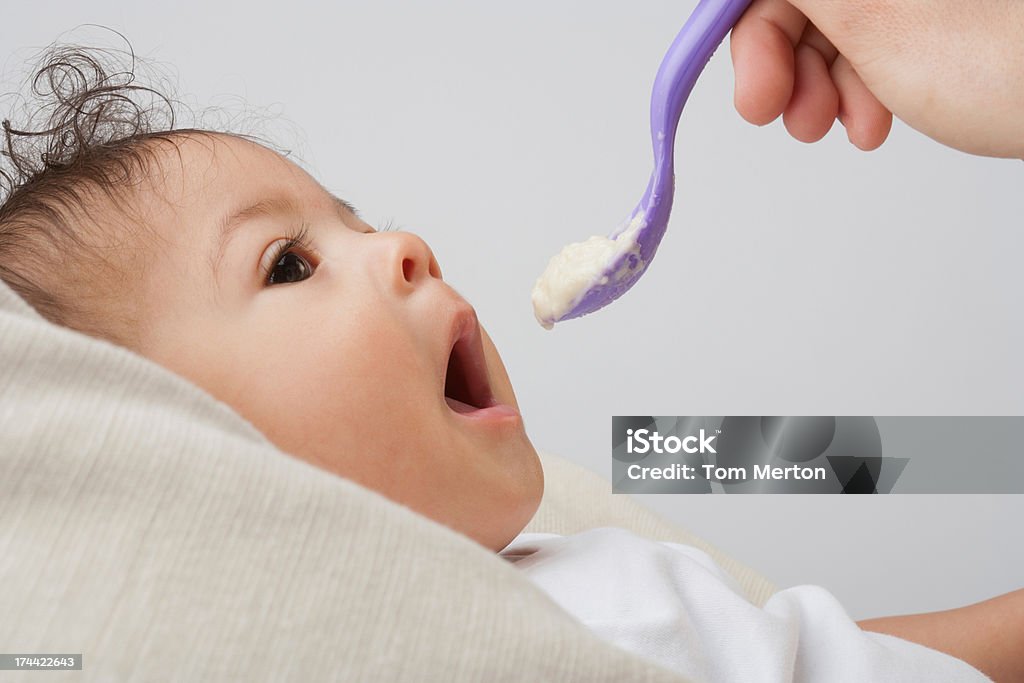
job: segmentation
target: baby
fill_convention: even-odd
[[[50,56],[34,83],[49,83],[57,104],[42,131],[22,130],[4,120],[7,195],[0,209],[0,277],[49,320],[126,347],[187,378],[236,410],[285,452],[361,484],[453,529],[515,563],[567,610],[612,641],[703,680],[874,680],[987,681],[987,676],[1022,671],[1016,649],[981,635],[1024,633],[1024,596],[1021,592],[962,610],[863,623],[894,635],[867,634],[821,588],[805,586],[780,591],[762,611],[747,603],[729,577],[702,551],[604,528],[569,537],[521,533],[542,500],[543,473],[500,356],[469,303],[442,279],[441,269],[426,242],[407,231],[377,231],[361,219],[355,209],[277,152],[242,136],[203,130],[146,127],[152,111],[127,104],[140,88],[129,81],[116,88],[97,53],[66,48]],[[975,631],[952,639],[949,630],[967,626]]]

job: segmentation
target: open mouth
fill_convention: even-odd
[[[444,385],[444,393],[445,401],[453,411],[464,414],[474,412],[494,405],[495,401],[491,392],[479,328],[475,314],[471,312],[457,318],[456,324],[460,330],[449,355]]]

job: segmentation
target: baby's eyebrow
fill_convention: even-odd
[[[342,209],[342,216],[346,210],[347,211],[359,218],[359,211],[351,203],[338,197],[332,193],[328,192],[330,199],[335,203],[338,208]]]
[[[213,257],[210,262],[212,271],[216,277],[227,245],[239,228],[252,218],[263,216],[286,215],[297,215],[301,212],[299,206],[288,197],[273,197],[266,199],[262,199],[250,205],[226,215],[219,223],[217,242]],[[358,217],[358,211],[353,205],[331,193],[326,193],[338,211],[340,217],[344,218],[346,212]]]

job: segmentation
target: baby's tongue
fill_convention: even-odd
[[[445,400],[453,411],[460,413],[470,413],[479,410],[475,407],[467,404],[445,395]]]

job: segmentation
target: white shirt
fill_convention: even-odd
[[[620,528],[599,528],[568,536],[545,533],[522,533],[499,554],[516,565],[553,600],[603,638],[701,682],[884,683],[888,682],[991,683],[990,679],[964,661],[925,646],[888,635],[862,631],[830,593],[820,586],[801,585],[776,592],[761,609],[748,602],[733,578],[718,567],[708,554],[692,546],[650,540]]]

